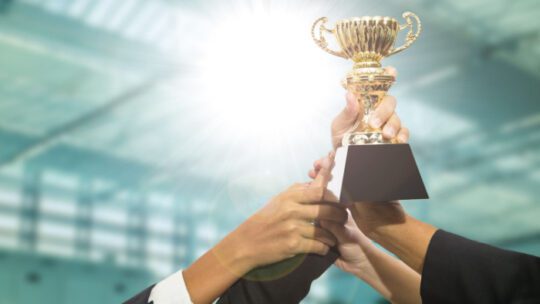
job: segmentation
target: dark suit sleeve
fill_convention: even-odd
[[[239,280],[220,297],[218,304],[294,304],[298,303],[308,294],[312,282],[320,276],[331,266],[338,256],[337,250],[333,249],[325,256],[311,254],[299,256],[288,260],[257,269],[253,271],[243,278]]]
[[[425,260],[422,274],[421,291],[422,300],[424,304],[435,303],[439,304],[450,303],[505,303],[526,304],[533,303],[540,303],[540,259],[537,257],[501,249],[477,242],[440,230],[434,235],[429,245]]]
[[[150,294],[154,286],[155,285],[153,285],[142,291],[141,292],[130,299],[124,302],[123,304],[148,304],[148,300],[150,296]]]
[[[219,304],[294,304],[298,303],[308,294],[312,282],[316,279],[330,267],[337,258],[338,254],[336,249],[332,249],[326,256],[322,256],[313,254],[305,255],[301,255],[291,259],[254,270],[238,281],[223,294],[218,301]],[[125,302],[123,304],[147,304],[153,285]]]

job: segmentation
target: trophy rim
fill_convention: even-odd
[[[387,16],[380,16],[376,15],[378,16],[370,16],[352,17],[348,18],[339,20],[335,23],[341,23],[359,21],[387,21],[383,23],[387,23],[388,21],[393,22],[399,25],[399,22],[395,18]]]

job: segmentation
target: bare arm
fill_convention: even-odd
[[[337,238],[340,255],[335,264],[341,269],[352,274],[366,282],[388,300],[394,303],[421,303],[420,286],[421,279],[420,275],[429,243],[436,229],[430,225],[421,222],[407,215],[399,203],[395,202],[363,203],[353,203],[349,207],[351,213],[345,226],[336,224],[326,221],[320,221],[322,227],[327,229]],[[384,247],[398,256],[401,260],[387,254],[375,246],[371,239],[376,241]],[[316,173],[325,166],[318,166],[317,163],[324,163],[324,158],[315,163],[314,168],[310,174]]]
[[[394,303],[421,303],[420,292],[420,286],[421,276],[401,261],[385,253],[374,245],[370,239],[359,230],[351,216],[347,222],[348,223],[344,226],[325,221],[321,221],[321,225],[335,235],[338,240],[338,248],[340,252],[340,256],[336,262],[336,266],[343,270],[352,274],[366,282],[371,286],[385,298]]]
[[[397,202],[386,202],[380,203],[360,202],[354,204],[351,210],[354,218],[357,224],[368,237],[399,257],[403,261],[418,273],[422,272],[424,261],[431,238],[437,229],[430,225],[422,222],[406,214],[401,205]]]
[[[188,290],[193,303],[211,303],[216,299],[240,277],[251,269],[251,264],[248,258],[248,252],[242,249],[236,248],[236,244],[240,244],[241,240],[236,239],[238,233],[234,232],[225,238],[211,250],[207,252],[193,263],[190,267],[183,271],[184,281]]]

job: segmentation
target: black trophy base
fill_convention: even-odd
[[[347,203],[364,201],[379,202],[413,199],[427,199],[428,195],[409,144],[369,144],[367,145],[353,145],[339,148],[336,153],[335,166],[332,172],[332,179],[327,188],[343,203]]]

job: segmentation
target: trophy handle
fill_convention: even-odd
[[[328,53],[333,55],[347,59],[349,57],[342,51],[335,51],[329,48],[328,49],[328,44],[324,36],[324,32],[330,33],[334,33],[334,30],[327,29],[324,25],[329,19],[326,17],[321,17],[314,22],[312,26],[311,31],[312,37],[315,43],[322,49]],[[320,22],[319,28],[319,32],[318,39],[315,33],[316,27]]]
[[[404,12],[402,16],[406,21],[406,24],[400,26],[399,31],[403,30],[407,28],[409,29],[405,40],[405,43],[401,46],[390,51],[387,57],[393,55],[402,51],[409,47],[417,38],[422,31],[422,27],[421,22],[417,15],[411,12]],[[413,18],[416,22],[416,31],[417,32],[413,33]]]

